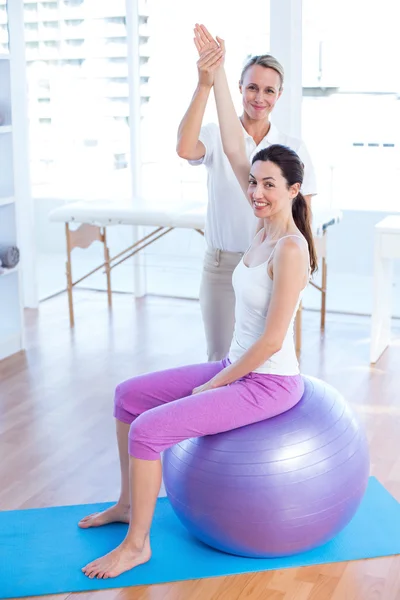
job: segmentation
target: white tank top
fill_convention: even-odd
[[[265,329],[265,323],[272,292],[273,282],[268,273],[268,266],[279,242],[288,237],[297,237],[305,241],[300,235],[286,235],[279,239],[266,262],[254,267],[249,267],[245,265],[243,257],[234,271],[232,279],[236,299],[235,310],[235,328],[229,354],[229,358],[232,363],[238,360],[262,335]],[[264,363],[253,372],[289,376],[299,374],[299,366],[296,354],[294,338],[294,320],[305,289],[304,287],[300,294],[285,337],[281,349],[273,355]]]

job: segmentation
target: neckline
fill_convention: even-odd
[[[250,247],[248,249],[244,254],[241,260],[245,268],[250,270],[252,269],[256,269],[269,263],[272,256],[277,246],[277,245],[282,239],[290,237],[295,237],[299,238],[305,242],[307,245],[307,242],[303,236],[296,234],[288,234],[278,239],[266,261],[252,267],[246,264],[244,260],[246,255],[249,251]],[[262,228],[256,235],[254,239],[262,232]],[[269,274],[267,273],[268,276],[271,281],[273,281]],[[308,249],[308,244],[307,246],[307,251]],[[310,270],[310,265],[309,267],[309,272]]]
[[[246,138],[252,140],[257,148],[265,141],[269,143],[267,144],[273,145],[271,144],[275,143],[272,138],[272,140],[269,138],[274,135],[276,129],[272,122],[272,121],[269,120],[269,127],[268,131],[265,136],[261,139],[259,143],[257,145],[251,134],[248,133],[242,122],[241,117],[239,117],[239,120],[241,124],[244,134]]]

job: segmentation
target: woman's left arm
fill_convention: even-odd
[[[243,377],[260,366],[281,348],[298,302],[299,295],[305,284],[305,275],[307,271],[304,249],[301,244],[292,238],[288,238],[277,247],[273,260],[273,288],[264,331],[262,335],[245,353],[239,360],[224,369],[208,382],[194,391],[204,391],[227,385]]]
[[[246,151],[245,141],[243,133],[243,128],[236,112],[229,88],[223,64],[219,65],[219,61],[215,69],[214,82],[214,92],[223,149],[229,161],[233,171],[248,201],[247,194],[249,182],[249,175],[251,166]],[[204,52],[208,53],[205,56],[212,56],[213,52],[216,53],[218,48],[223,49],[223,56],[225,56],[225,45],[223,40],[217,36],[215,41],[204,25],[196,25],[195,30],[195,44],[201,59],[204,58]]]

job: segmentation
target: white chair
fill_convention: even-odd
[[[370,364],[375,364],[390,343],[391,333],[392,305],[393,265],[393,261],[400,258],[400,215],[392,215],[387,217],[375,225],[374,246],[373,302],[371,325]]]

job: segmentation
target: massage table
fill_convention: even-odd
[[[107,200],[93,200],[68,203],[51,211],[49,215],[50,222],[65,222],[67,253],[66,271],[70,326],[74,327],[73,287],[103,268],[106,276],[108,303],[112,307],[111,271],[126,260],[175,229],[191,229],[203,236],[206,216],[206,205],[187,202],[174,205],[160,204],[139,200],[134,203],[118,203]],[[321,285],[310,282],[321,294],[321,330],[325,326],[327,276],[327,229],[342,219],[342,211],[331,209],[313,210],[313,233],[318,255],[321,262]],[[104,262],[74,282],[72,275],[72,249],[77,248],[87,248],[95,241],[100,241],[103,245]],[[122,225],[141,227],[153,227],[152,231],[146,234],[124,250],[111,257],[107,243],[107,227]],[[296,319],[296,348],[299,353],[301,347],[301,317],[302,309],[300,306]],[[80,225],[75,229],[70,228],[70,223]]]

